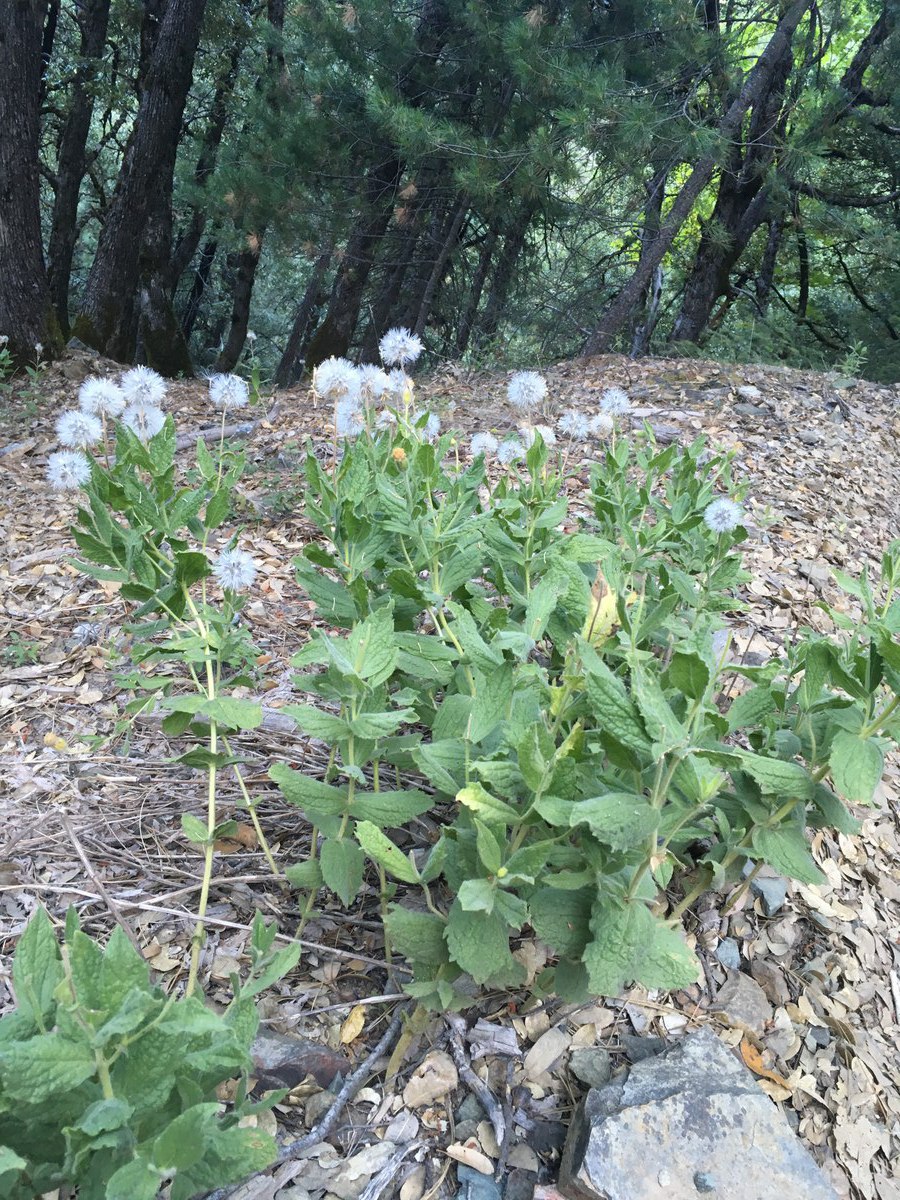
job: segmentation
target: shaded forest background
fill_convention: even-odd
[[[58,355],[72,336],[121,363],[144,362],[169,375],[255,366],[282,387],[332,353],[375,359],[381,333],[402,324],[423,337],[431,359],[541,363],[586,352],[679,353],[839,369],[885,381],[900,379],[900,3],[857,0],[489,0],[0,0],[0,334],[17,366]]]

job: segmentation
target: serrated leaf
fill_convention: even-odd
[[[219,697],[204,702],[202,710],[211,720],[237,730],[255,730],[262,722],[262,707],[258,702],[232,697]]]
[[[51,923],[45,910],[41,907],[35,911],[18,943],[13,962],[13,984],[20,1014],[33,1021],[38,1028],[43,1029],[52,1023],[52,1015],[55,1009],[54,993],[63,975],[59,949]]]
[[[39,1103],[48,1099],[56,1093],[73,1089],[95,1074],[96,1066],[93,1053],[87,1043],[75,1042],[57,1033],[37,1035],[25,1042],[0,1044],[0,1066],[6,1095],[15,1100]]]
[[[351,814],[359,819],[371,822],[383,828],[400,828],[414,818],[430,810],[434,803],[433,798],[423,792],[415,790],[402,790],[365,793],[356,793],[350,806]]]
[[[827,878],[814,862],[802,830],[797,824],[785,824],[774,828],[758,826],[752,832],[752,846],[762,860],[784,875],[810,885],[821,885],[827,883]]]
[[[320,858],[324,882],[341,899],[345,906],[349,906],[355,898],[362,884],[364,865],[364,853],[356,842],[348,838],[338,839],[330,838],[323,843]]]
[[[356,835],[360,845],[367,855],[386,870],[389,874],[403,882],[413,884],[419,881],[418,871],[408,857],[373,823],[366,821],[359,821],[356,826]]]
[[[727,713],[728,731],[732,733],[739,729],[756,726],[777,707],[775,698],[770,688],[766,686],[757,686],[738,696],[731,705]]]
[[[218,1104],[214,1102],[195,1105],[175,1117],[155,1139],[151,1156],[154,1164],[168,1174],[186,1170],[201,1160],[204,1154],[206,1138],[218,1111]]]
[[[290,884],[294,887],[301,889],[314,890],[322,886],[323,881],[321,867],[317,860],[310,860],[305,862],[291,865],[285,868],[284,873]]]
[[[753,778],[763,793],[782,797],[811,798],[813,790],[813,782],[807,771],[799,764],[755,754],[750,751],[737,749],[731,752],[739,761],[740,768]]]
[[[574,803],[570,807],[569,824],[574,827],[585,822],[597,838],[614,849],[625,851],[647,845],[648,840],[658,827],[660,814],[644,797],[628,793],[611,793]]]
[[[517,823],[519,819],[519,813],[507,803],[491,795],[479,784],[474,784],[459,791],[456,796],[457,802],[490,822],[498,822],[509,825]]]
[[[152,1167],[145,1159],[140,1158],[132,1160],[116,1170],[107,1182],[105,1194],[106,1200],[156,1200],[163,1177],[162,1172]]]
[[[595,904],[591,920],[593,939],[585,948],[583,959],[588,975],[591,991],[599,995],[618,996],[627,983],[638,982],[650,987],[672,989],[689,985],[697,977],[698,965],[681,934],[654,917],[643,902],[635,900],[622,905],[599,902]]]
[[[538,936],[558,954],[580,958],[590,934],[592,891],[587,888],[565,891],[547,887],[539,890],[530,898],[531,923]]]
[[[854,733],[840,730],[835,736],[832,742],[829,758],[831,777],[839,793],[850,803],[870,804],[884,771],[884,754],[879,744],[873,738],[863,738]]]
[[[489,880],[477,878],[464,880],[458,890],[459,905],[467,912],[481,911],[487,913],[493,912],[495,903],[496,888]]]
[[[509,947],[509,929],[504,919],[496,914],[464,910],[457,899],[450,910],[444,936],[452,959],[478,983],[483,984],[493,977],[502,977],[507,973],[524,975],[524,971],[512,956]]]
[[[181,819],[181,825],[184,833],[188,840],[196,844],[205,845],[210,841],[210,835],[207,825],[199,819],[191,814],[183,813]]]
[[[587,672],[586,689],[593,708],[598,727],[601,731],[606,732],[627,748],[642,753],[650,752],[651,743],[637,709],[631,701],[622,682],[617,679],[589,644],[583,641],[579,643]]]
[[[269,770],[268,775],[278,786],[287,801],[300,807],[309,813],[333,816],[343,814],[349,802],[347,787],[341,788],[326,784],[289,767],[286,763],[275,763]]]
[[[414,963],[433,968],[440,967],[448,961],[448,951],[444,939],[445,923],[433,913],[414,910],[397,905],[392,905],[385,919],[385,926],[392,945],[405,957]]]
[[[503,860],[501,847],[491,830],[482,822],[476,818],[474,822],[476,831],[476,845],[479,858],[482,864],[489,873],[494,875],[500,870]]]
[[[473,673],[476,689],[471,708],[467,736],[473,742],[478,743],[494,730],[502,721],[506,720],[513,693],[513,668],[511,663],[505,663],[487,675],[475,669]]]

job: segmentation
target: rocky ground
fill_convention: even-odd
[[[817,833],[812,848],[829,884],[817,890],[766,877],[729,916],[721,916],[721,896],[702,901],[687,924],[704,966],[702,983],[673,995],[634,990],[578,1008],[483,994],[458,1028],[438,1019],[404,1035],[388,1062],[380,1058],[326,1140],[241,1193],[254,1198],[366,1200],[430,1200],[459,1192],[469,1200],[497,1200],[496,1173],[509,1200],[530,1200],[535,1186],[552,1190],[568,1119],[586,1086],[703,1026],[712,1029],[741,1059],[814,1156],[841,1198],[899,1200],[900,1191],[900,771],[894,761],[857,838]],[[53,421],[88,372],[113,373],[115,366],[77,355],[46,371],[25,396],[0,395],[0,669],[0,947],[7,956],[36,903],[58,916],[74,903],[88,931],[102,935],[117,919],[129,924],[154,969],[174,984],[183,977],[198,868],[180,829],[180,812],[201,807],[199,781],[169,760],[177,751],[151,717],[131,723],[124,713],[130,671],[124,611],[113,586],[94,583],[69,567],[71,506],[44,486],[44,464],[54,445]],[[834,583],[833,569],[856,573],[900,533],[900,390],[806,373],[675,360],[640,362],[607,356],[547,370],[554,406],[595,408],[600,391],[614,383],[629,390],[636,422],[648,420],[662,438],[705,436],[736,452],[738,470],[750,480],[747,610],[733,632],[747,661],[763,661],[800,627],[831,628],[820,599],[853,611]],[[308,829],[272,792],[265,771],[273,758],[321,770],[322,754],[277,714],[292,692],[290,657],[304,643],[313,614],[293,578],[290,561],[309,536],[296,469],[305,438],[328,439],[327,415],[302,388],[260,405],[246,443],[251,469],[241,487],[241,516],[262,572],[247,617],[264,655],[267,724],[241,746],[265,830],[282,862],[303,858]],[[327,1112],[338,1082],[368,1057],[402,1001],[397,980],[384,973],[377,916],[371,895],[351,914],[326,906],[307,927],[299,970],[261,999],[270,1043],[261,1075],[296,1087],[273,1117],[281,1128],[302,1132]],[[288,937],[299,916],[295,898],[267,874],[263,857],[248,838],[223,846],[217,865],[203,983],[211,1000],[228,1002],[230,974],[242,959],[254,910],[277,919]],[[457,428],[505,430],[515,424],[504,400],[505,373],[446,370],[421,382],[420,393]],[[168,403],[184,436],[213,422],[201,381],[173,384]],[[518,949],[524,963],[537,970],[544,948],[526,938]],[[238,789],[226,783],[225,802],[240,816]],[[0,1008],[12,1001],[0,963]]]

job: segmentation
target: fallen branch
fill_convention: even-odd
[[[181,450],[193,445],[202,438],[207,437],[216,440],[252,434],[263,422],[271,422],[277,415],[280,406],[277,401],[268,412],[256,420],[233,423],[225,426],[214,424],[204,426],[197,430],[179,435],[176,439],[176,449]]]
[[[456,1015],[449,1015],[444,1018],[449,1034],[449,1047],[460,1077],[475,1095],[487,1114],[492,1126],[498,1146],[508,1145],[507,1125],[502,1108],[487,1085],[473,1070],[466,1055],[462,1035],[465,1026],[462,1018]]]

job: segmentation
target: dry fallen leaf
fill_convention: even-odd
[[[237,822],[237,829],[226,837],[218,838],[213,846],[216,852],[222,854],[232,854],[256,848],[258,844],[257,836],[252,826],[242,822]]]
[[[785,1091],[789,1097],[792,1093],[785,1079],[778,1074],[765,1066],[761,1054],[752,1043],[745,1039],[740,1044],[740,1052],[745,1065],[757,1075],[772,1082]]]
[[[341,1044],[348,1044],[356,1040],[362,1032],[365,1026],[365,1008],[361,1005],[356,1005],[351,1010],[341,1027],[340,1038]]]
[[[453,1143],[446,1148],[446,1154],[451,1158],[485,1175],[492,1175],[494,1171],[494,1165],[490,1158],[479,1149],[475,1139],[470,1139],[464,1143]]]

